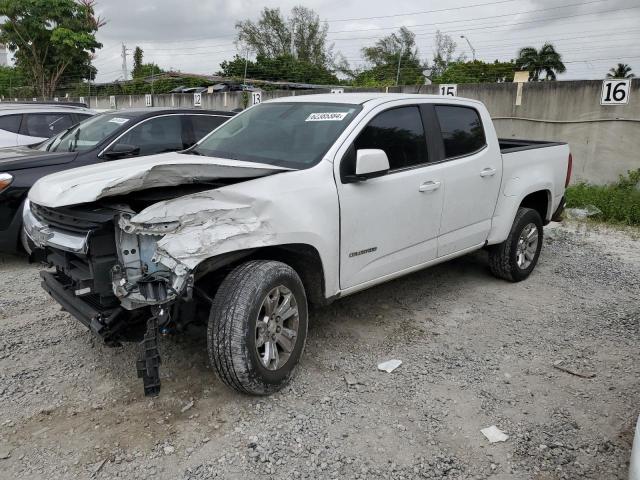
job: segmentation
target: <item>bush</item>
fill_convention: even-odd
[[[603,212],[594,219],[615,223],[620,223],[628,225],[640,225],[640,168],[629,172],[625,177],[621,175],[617,183],[603,186],[599,186],[582,183],[569,187],[566,192],[567,207],[574,208],[582,208],[588,205],[594,205]]]

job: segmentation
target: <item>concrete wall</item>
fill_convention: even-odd
[[[492,84],[458,84],[458,96],[481,100],[488,108],[493,118],[500,137],[564,141],[570,144],[574,160],[574,181],[586,181],[600,184],[614,181],[631,169],[640,168],[640,78],[632,82],[629,104],[614,106],[600,106],[602,80],[528,83],[523,85],[521,105],[516,105],[517,85],[512,83]],[[202,108],[230,110],[243,107],[242,92],[202,94]],[[154,107],[193,107],[193,94],[188,94],[154,95]],[[117,96],[117,108],[145,107],[144,95]],[[388,92],[438,94],[438,85],[418,87],[391,87]],[[279,97],[323,92],[263,91],[263,100]],[[108,97],[90,97],[91,108],[110,109]]]

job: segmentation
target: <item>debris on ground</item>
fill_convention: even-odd
[[[377,370],[385,371],[388,373],[392,372],[402,364],[402,361],[397,359],[392,359],[387,361],[379,363],[377,367],[379,369]]]
[[[568,368],[561,365],[563,361],[561,360],[557,360],[553,363],[553,367],[559,370],[570,374],[578,377],[588,379],[596,377],[596,373],[582,373]]]
[[[590,204],[580,208],[569,208],[565,210],[567,217],[571,219],[583,219],[601,214],[602,212],[599,208],[591,204]]]
[[[194,406],[194,401],[190,401],[181,409],[181,413],[185,413],[186,412]]]
[[[495,425],[491,425],[491,426],[480,430],[483,435],[488,439],[490,443],[504,442],[510,438]]]

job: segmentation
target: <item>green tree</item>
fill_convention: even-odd
[[[517,69],[530,72],[529,80],[536,81],[541,80],[541,73],[545,74],[545,80],[556,80],[557,73],[564,73],[566,68],[562,61],[562,56],[556,51],[554,46],[550,43],[545,43],[539,51],[534,47],[525,47],[520,49],[516,63]]]
[[[628,64],[618,63],[616,67],[612,67],[606,75],[607,78],[628,79],[636,77],[632,72],[631,74],[632,68]]]
[[[333,58],[333,46],[327,43],[328,24],[320,22],[319,16],[314,10],[301,6],[297,6],[292,9],[289,17],[285,18],[278,8],[272,9],[265,7],[256,23],[250,20],[236,22],[237,36],[237,42],[241,50],[248,49],[263,58],[272,59],[288,55],[293,55],[302,62],[327,67],[331,66]]]
[[[405,27],[401,27],[399,30],[379,40],[372,46],[362,48],[363,58],[372,66],[352,73],[354,86],[386,86],[398,84],[421,84],[425,81],[422,71],[427,67],[420,60],[418,50],[415,43],[415,34]]]
[[[164,70],[154,63],[143,63],[144,55],[144,51],[138,46],[134,49],[133,58],[133,63],[132,78],[136,79],[149,77],[153,75],[157,75],[164,72]]]
[[[51,97],[59,83],[71,67],[81,78],[86,78],[90,71],[91,54],[102,45],[95,39],[95,34],[104,23],[94,12],[95,0],[0,0],[0,16],[4,16],[4,21],[0,26],[0,42],[5,43],[10,51],[14,53],[16,64],[33,84],[37,92],[44,97]]]
[[[7,66],[0,66],[0,95],[4,97],[14,98],[15,97],[29,97],[33,95],[33,86],[28,85],[23,73],[19,68]]]
[[[513,81],[514,73],[516,66],[514,61],[506,62],[500,62],[496,60],[492,63],[488,63],[478,60],[467,62],[456,62],[450,63],[447,69],[439,76],[432,76],[433,83],[482,83],[509,82]]]
[[[269,57],[258,54],[255,60],[247,60],[237,54],[232,60],[221,62],[219,75],[244,79],[245,65],[247,78],[261,80],[284,81],[319,84],[336,84],[340,82],[332,71],[325,67],[285,54],[274,57]]]
[[[133,61],[132,78],[136,78],[142,76],[141,71],[143,63],[143,50],[137,45],[134,50],[133,57]]]
[[[434,52],[432,71],[432,78],[441,76],[447,69],[452,62],[464,62],[465,59],[463,55],[459,55],[458,57],[454,57],[457,46],[450,35],[444,34],[437,30],[435,40],[435,44],[436,48]]]

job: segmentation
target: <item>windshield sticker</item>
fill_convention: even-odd
[[[346,112],[326,112],[322,113],[312,113],[306,118],[305,122],[318,121],[341,121],[349,114]]]
[[[116,123],[120,125],[122,125],[128,122],[130,120],[126,118],[122,118],[116,117],[110,120],[109,119],[109,123]]]

